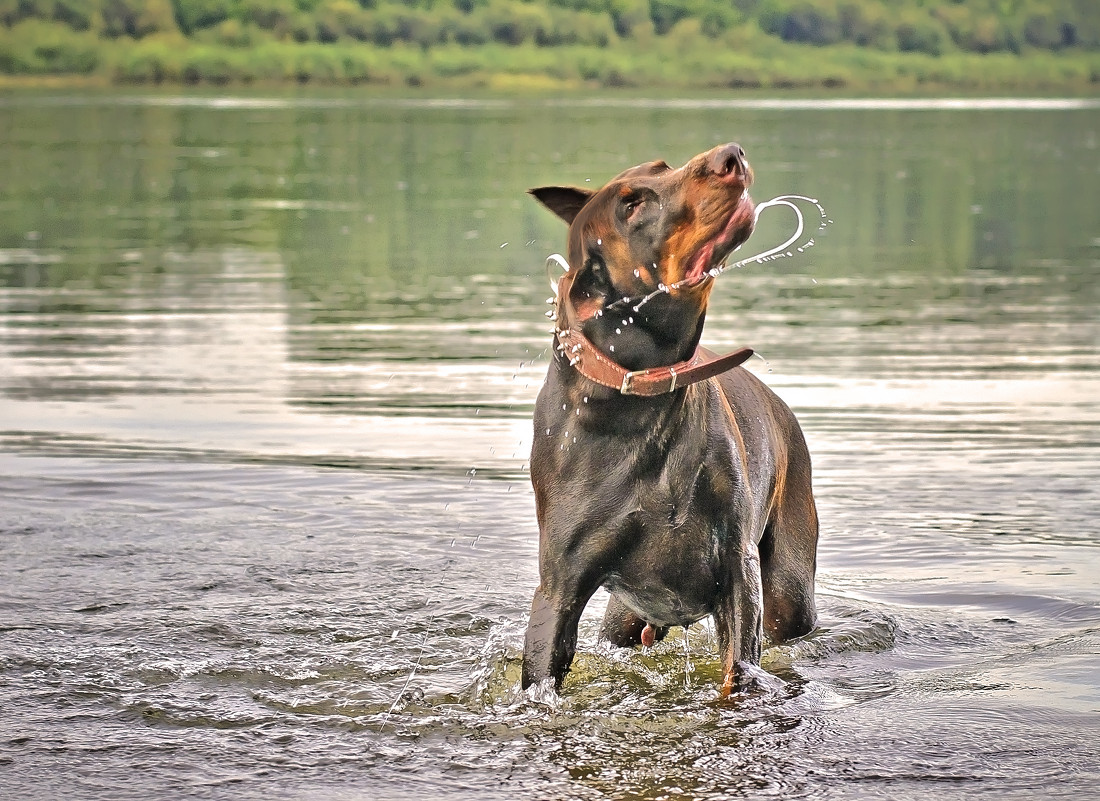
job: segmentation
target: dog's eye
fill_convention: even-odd
[[[635,197],[624,200],[624,215],[626,219],[632,218],[642,206],[644,203],[644,198],[639,197]]]

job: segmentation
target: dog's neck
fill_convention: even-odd
[[[570,271],[559,281],[556,314],[559,329],[581,332],[604,356],[630,370],[642,370],[668,366],[691,358],[700,342],[710,287],[702,287],[692,291],[660,291],[634,298],[620,295],[590,294],[582,286],[576,286],[576,275]]]
[[[643,370],[669,366],[690,358],[700,343],[706,310],[666,293],[659,293],[643,304],[637,299],[626,298],[602,308],[598,314],[583,323],[580,330],[600,351],[628,370]]]
[[[740,364],[752,355],[752,350],[745,349],[719,357],[698,347],[705,315],[706,292],[687,298],[663,292],[637,302],[625,297],[609,304],[582,292],[581,303],[573,303],[572,282],[566,276],[561,287],[556,320],[555,360],[562,382],[573,385],[573,391],[591,390],[604,400],[630,396],[653,398],[671,395],[686,386],[715,376]]]

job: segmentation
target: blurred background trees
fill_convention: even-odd
[[[937,60],[962,55],[1086,54],[1080,77],[1088,84],[1100,83],[1100,0],[0,0],[0,72],[10,74],[101,74],[120,81],[319,80],[345,82],[387,79],[398,72],[407,82],[414,73],[441,76],[500,71],[587,80],[642,82],[631,75],[659,75],[644,59],[663,58],[670,84],[692,83],[702,74],[741,75],[741,84],[730,77],[730,85],[770,85],[783,60],[796,80],[816,64],[833,63],[836,81],[882,64],[909,64],[904,70],[930,69],[925,62],[888,61],[889,54],[920,54]],[[843,55],[826,58],[812,53],[823,48]]]

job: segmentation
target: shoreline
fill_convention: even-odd
[[[447,80],[414,83],[368,82],[273,81],[235,80],[221,82],[163,81],[149,82],[115,81],[106,76],[73,74],[49,75],[0,75],[0,93],[46,92],[80,90],[128,93],[172,92],[201,95],[230,92],[252,95],[272,94],[279,95],[312,92],[343,94],[355,90],[377,97],[413,98],[454,97],[460,96],[544,99],[596,97],[627,102],[632,99],[682,97],[688,102],[714,97],[726,98],[731,102],[751,103],[768,98],[788,98],[793,101],[819,102],[873,100],[889,98],[920,103],[926,100],[1035,99],[1039,100],[1062,99],[1100,102],[1100,84],[1065,83],[1038,87],[1011,83],[993,84],[981,88],[950,83],[926,83],[915,86],[906,83],[838,86],[784,85],[761,87],[733,87],[706,85],[657,84],[649,86],[612,86],[596,82],[566,82],[540,81],[537,76],[496,75],[469,82]]]
[[[776,95],[852,96],[1009,95],[1100,97],[1100,53],[1085,51],[979,54],[955,52],[943,56],[877,51],[845,45],[818,47],[782,43],[759,52],[679,50],[637,52],[624,48],[503,46],[419,48],[277,43],[258,48],[236,48],[177,42],[141,41],[100,48],[89,70],[10,71],[0,74],[0,90],[76,88],[233,90],[358,89],[381,93],[468,92],[544,95],[604,92],[628,96],[637,93],[726,93],[741,96]]]
[[[1100,94],[1065,93],[935,91],[858,93],[839,90],[816,92],[801,90],[709,91],[697,88],[613,89],[597,86],[578,89],[523,93],[482,87],[421,87],[306,85],[284,83],[205,85],[163,83],[154,85],[114,84],[81,76],[53,76],[47,81],[24,80],[8,81],[0,75],[0,107],[21,97],[52,97],[75,105],[214,106],[225,108],[277,108],[294,106],[351,107],[366,105],[453,108],[504,108],[538,106],[570,108],[605,107],[642,107],[652,110],[678,110],[705,109],[811,111],[834,110],[857,111],[1035,111],[1100,110]],[[83,94],[65,97],[73,91]]]

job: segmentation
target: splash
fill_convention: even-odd
[[[797,253],[803,253],[816,244],[813,235],[805,239],[806,223],[802,209],[797,204],[801,202],[812,204],[819,211],[820,219],[816,232],[820,232],[832,222],[824,208],[817,199],[801,195],[789,194],[776,197],[755,206],[754,223],[759,221],[761,213],[769,208],[786,207],[794,211],[797,221],[794,233],[782,244],[752,256],[744,258],[732,263],[723,263],[711,269],[704,280],[712,280],[728,269],[737,269],[751,263],[763,263],[793,256]],[[622,305],[633,304],[633,311],[637,312],[653,298],[679,288],[687,279],[668,285],[661,283],[655,291],[640,298],[624,297],[610,304],[598,313]],[[570,268],[568,262],[561,254],[555,253],[547,257],[546,267],[550,285],[555,297],[548,298],[546,303],[553,303],[558,295],[558,276],[552,276],[551,263],[567,273]],[[552,310],[546,313],[552,319],[556,319],[556,312]],[[635,269],[635,277],[641,272]]]
[[[554,275],[550,265],[557,265],[564,272],[568,272],[570,268],[568,263],[564,256],[558,253],[553,253],[547,257],[546,264],[547,277],[551,288],[555,297],[558,295],[558,283],[560,276]],[[553,302],[554,298],[549,298],[547,302]]]
[[[820,214],[820,221],[817,231],[821,231],[831,222],[825,210],[818,200],[806,196],[790,194],[780,196],[758,204],[755,209],[755,221],[759,221],[761,213],[768,208],[784,206],[793,210],[797,218],[797,226],[793,235],[780,245],[756,255],[745,258],[728,265],[723,263],[709,272],[712,277],[716,277],[727,269],[739,268],[751,262],[760,263],[794,256],[790,249],[794,245],[799,253],[803,253],[815,244],[813,236],[801,242],[805,229],[805,220],[802,210],[794,201],[803,201],[814,205]]]

